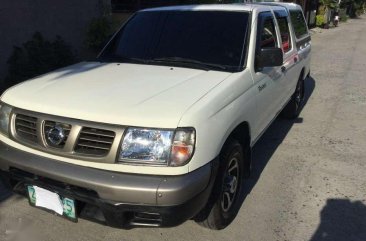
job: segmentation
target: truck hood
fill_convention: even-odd
[[[210,71],[175,67],[148,65],[87,62],[83,62],[50,73],[25,82],[6,91],[2,97],[2,101],[16,107],[37,112],[53,115],[111,124],[151,127],[176,128],[185,111],[213,88],[229,76],[228,72]]]

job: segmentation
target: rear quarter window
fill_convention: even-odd
[[[290,11],[291,22],[292,22],[295,33],[297,39],[299,39],[307,35],[308,33],[306,24],[302,11],[298,10],[294,10]]]

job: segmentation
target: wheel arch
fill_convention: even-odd
[[[242,147],[244,156],[245,163],[245,176],[248,177],[250,173],[252,159],[251,150],[251,131],[249,122],[245,121],[243,121],[234,128],[228,136],[225,141],[224,145],[223,145],[220,153],[223,153],[222,152],[228,143],[233,139],[238,141]]]
[[[226,140],[226,142],[231,139],[236,139],[242,146],[243,147],[250,146],[251,140],[250,126],[248,122],[244,121],[235,127],[231,132]]]

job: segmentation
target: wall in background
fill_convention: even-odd
[[[1,0],[0,9],[0,88],[7,71],[7,66],[6,62],[12,52],[14,45],[19,46],[30,39],[37,30],[47,39],[54,39],[56,35],[61,36],[63,40],[72,46],[79,56],[84,56],[87,52],[84,46],[85,33],[90,22],[93,18],[101,16],[107,10],[110,8],[110,0],[88,0],[66,1],[32,0]]]

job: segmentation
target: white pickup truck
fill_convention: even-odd
[[[244,183],[250,172],[252,147],[280,112],[291,118],[297,117],[304,97],[304,82],[310,71],[310,38],[301,8],[297,4],[268,3],[258,4],[203,5],[168,7],[142,10],[133,15],[113,37],[94,62],[84,62],[37,77],[9,89],[0,98],[0,168],[14,190],[27,196],[31,205],[56,213],[75,222],[79,217],[92,218],[114,227],[125,228],[140,226],[176,226],[191,218],[210,229],[224,229],[235,217],[241,205]]]

